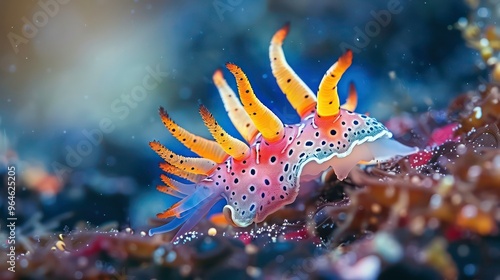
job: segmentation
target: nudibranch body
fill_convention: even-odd
[[[160,176],[165,186],[158,186],[158,190],[181,199],[157,217],[171,219],[167,224],[150,230],[150,235],[171,231],[179,227],[178,236],[190,230],[210,209],[219,200],[224,199],[228,202],[223,211],[225,218],[233,225],[243,227],[263,221],[268,215],[293,202],[297,196],[302,182],[317,178],[327,169],[332,168],[340,180],[346,178],[350,170],[358,163],[370,164],[414,153],[416,149],[405,146],[392,139],[392,135],[383,125],[373,118],[353,112],[357,103],[357,96],[352,83],[346,104],[340,105],[337,89],[338,82],[352,62],[352,53],[348,51],[327,71],[321,82],[316,96],[294,72],[288,64],[282,50],[282,43],[289,30],[288,24],[273,35],[270,47],[271,68],[279,86],[302,119],[299,123],[291,125],[285,124],[256,97],[246,76],[239,67],[231,63],[225,65],[236,79],[239,96],[229,87],[220,70],[216,71],[213,77],[231,121],[249,145],[227,134],[205,107],[200,104],[200,115],[216,141],[201,138],[177,125],[161,107],[160,113],[163,123],[173,136],[194,152],[201,158],[184,157],[174,153],[155,140],[149,144],[165,161],[159,165],[165,172],[193,182],[189,185],[176,181],[165,175]]]

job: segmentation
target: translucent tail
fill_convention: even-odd
[[[172,240],[173,240],[192,229],[206,214],[216,202],[222,199],[220,192],[213,188],[212,188],[198,184],[199,185],[191,184],[193,185],[182,184],[183,191],[188,185],[194,191],[185,193],[188,195],[186,196],[178,202],[174,204],[164,212],[157,215],[160,218],[167,218],[174,217],[168,222],[162,226],[155,228],[149,230],[149,235],[159,234],[171,231],[183,225]],[[175,184],[180,184],[179,182],[175,182]]]

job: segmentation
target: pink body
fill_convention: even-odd
[[[229,116],[241,134],[247,141],[248,145],[235,138],[229,138],[205,107],[200,107],[200,114],[217,143],[198,138],[176,125],[161,108],[160,113],[165,125],[172,135],[196,153],[212,158],[188,158],[176,155],[155,140],[149,144],[169,165],[165,172],[191,180],[193,184],[186,184],[163,177],[166,186],[160,186],[159,190],[182,199],[157,217],[170,219],[167,224],[150,230],[150,234],[167,232],[181,226],[177,236],[187,233],[205,215],[216,202],[225,199],[227,203],[223,211],[226,220],[236,226],[244,227],[256,222],[262,222],[270,214],[285,206],[294,202],[300,190],[300,183],[317,179],[324,171],[333,168],[339,180],[343,180],[357,163],[371,164],[414,153],[417,149],[405,146],[394,140],[387,128],[373,118],[352,112],[356,106],[357,96],[352,85],[346,104],[340,105],[337,92],[337,83],[351,63],[353,52],[347,52],[327,71],[321,82],[316,96],[300,79],[287,64],[281,49],[282,42],[288,30],[287,24],[273,36],[270,47],[271,67],[279,85],[301,118],[300,123],[288,125],[283,123],[257,99],[246,76],[238,66],[230,63],[226,65],[237,81],[240,103],[218,70],[214,75],[214,83],[218,88]]]
[[[183,214],[165,225],[151,230],[151,234],[159,233],[172,230],[179,226],[183,225],[177,236],[191,229],[216,202],[223,198],[228,202],[223,212],[230,223],[243,227],[255,222],[261,222],[270,214],[295,201],[300,189],[300,182],[312,180],[319,177],[325,169],[333,168],[340,179],[344,179],[352,168],[360,162],[372,163],[389,159],[397,155],[413,154],[417,149],[407,147],[391,139],[392,134],[379,122],[372,118],[342,109],[340,116],[333,121],[318,119],[313,112],[301,122],[293,125],[285,125],[285,135],[282,140],[269,144],[259,134],[250,146],[251,152],[249,158],[239,161],[230,157],[223,163],[216,166],[211,174],[195,185],[176,183],[177,187],[190,195],[184,203],[185,208]]]
[[[231,207],[232,221],[239,226],[246,226],[254,222],[261,222],[271,213],[294,201],[299,191],[301,174],[305,166],[312,161],[322,161],[332,159],[332,157],[343,158],[350,154],[353,147],[369,139],[365,136],[371,135],[375,139],[392,135],[379,122],[369,117],[342,110],[341,115],[335,126],[321,127],[314,123],[314,114],[300,123],[293,125],[286,125],[285,136],[282,140],[269,144],[259,135],[252,145],[250,157],[242,161],[237,161],[230,158],[223,164],[219,165],[213,173],[203,183],[211,185],[210,188],[222,189],[222,195]],[[317,170],[317,174],[304,174],[304,177],[313,179],[325,170]],[[372,157],[367,156],[366,160],[371,160]],[[350,170],[353,166],[345,166]]]

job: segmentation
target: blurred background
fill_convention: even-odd
[[[334,0],[326,1],[245,0],[175,1],[143,0],[88,0],[2,1],[0,24],[0,123],[0,167],[3,175],[12,163],[17,167],[16,215],[22,222],[36,215],[44,222],[69,213],[58,227],[69,229],[81,220],[94,226],[113,221],[120,227],[145,228],[148,219],[171,203],[167,197],[156,192],[155,187],[159,182],[158,156],[149,149],[148,142],[156,139],[180,154],[193,155],[172,138],[159,119],[158,108],[163,105],[177,123],[202,136],[210,137],[197,112],[199,100],[208,107],[227,131],[240,137],[226,115],[211,78],[213,71],[228,61],[238,64],[245,70],[258,96],[285,122],[292,123],[299,120],[277,86],[269,65],[268,47],[271,36],[286,22],[291,22],[291,31],[283,46],[288,62],[314,91],[325,72],[348,45],[354,52],[354,62],[338,87],[342,100],[346,97],[348,82],[355,81],[359,96],[359,110],[382,120],[403,112],[419,112],[446,107],[451,98],[478,85],[482,71],[477,51],[467,48],[454,24],[469,13],[468,7],[461,1]],[[232,77],[225,71],[226,78],[235,89]],[[489,17],[488,11],[478,17]]]

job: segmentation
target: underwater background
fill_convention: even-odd
[[[496,63],[500,46],[497,27],[500,16],[500,3],[493,0],[452,0],[432,1],[390,0],[312,1],[258,0],[162,1],[133,0],[127,1],[25,0],[0,2],[0,99],[0,173],[2,181],[0,234],[2,238],[0,279],[178,279],[182,278],[291,279],[500,279],[500,240],[497,229],[500,222],[499,92],[500,70]],[[339,84],[340,99],[345,101],[350,81],[355,83],[359,98],[357,112],[366,113],[385,123],[399,141],[428,149],[421,159],[354,171],[346,182],[340,182],[330,173],[318,191],[301,198],[307,209],[329,209],[312,217],[293,205],[269,219],[268,226],[248,232],[204,220],[199,226],[201,235],[172,246],[168,237],[149,237],[144,234],[155,222],[155,215],[176,201],[157,192],[160,159],[147,145],[154,138],[181,155],[195,156],[169,135],[157,113],[159,106],[165,107],[178,123],[198,135],[211,138],[197,111],[199,102],[206,105],[229,134],[240,136],[228,118],[212,80],[212,73],[229,61],[243,67],[258,97],[286,123],[295,123],[300,120],[277,85],[270,68],[268,49],[271,36],[288,21],[292,27],[283,47],[289,63],[311,89],[317,88],[324,73],[348,47],[354,53],[353,64]],[[376,200],[384,186],[378,178],[392,178],[391,189],[410,195],[405,208],[395,201]],[[8,217],[16,216],[16,272],[9,271],[10,231]],[[10,215],[8,185],[10,176],[16,178],[15,215]],[[208,228],[217,228],[219,233],[206,239]],[[153,86],[144,86],[144,77],[153,77]],[[236,89],[233,79],[227,76],[229,84]],[[211,212],[219,212],[223,205],[219,204]],[[361,209],[372,209],[370,213],[357,213]],[[366,198],[361,189],[372,191]]]

